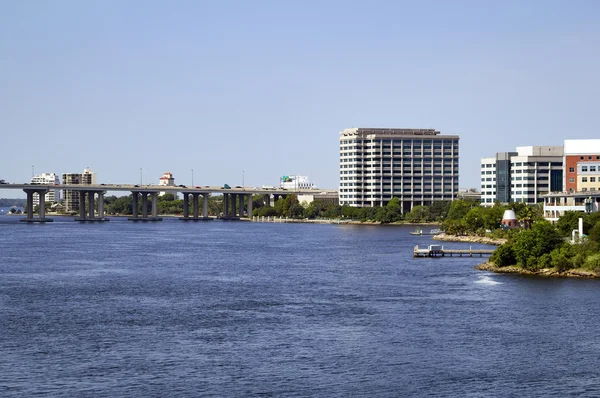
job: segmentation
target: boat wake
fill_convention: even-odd
[[[486,285],[495,285],[502,284],[502,282],[499,282],[492,279],[491,277],[487,276],[481,276],[475,283]]]

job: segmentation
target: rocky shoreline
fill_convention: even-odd
[[[567,277],[590,278],[600,278],[600,274],[596,272],[583,269],[573,269],[560,272],[552,268],[543,269],[536,271],[531,271],[515,266],[496,267],[493,263],[488,262],[481,264],[474,267],[475,269],[489,271],[497,273],[507,273],[525,275],[556,277]]]
[[[435,236],[431,239],[452,242],[460,242],[475,243],[495,245],[501,245],[505,243],[507,239],[485,237],[473,236],[464,236],[450,235],[443,233]]]

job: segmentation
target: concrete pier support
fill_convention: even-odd
[[[147,218],[148,216],[148,200],[147,193],[143,192],[141,193],[142,205],[142,218]]]
[[[81,220],[85,220],[86,218],[85,209],[85,205],[86,201],[85,200],[86,196],[86,192],[84,191],[80,191],[79,194],[79,211],[80,215],[79,219]]]
[[[199,194],[195,193],[192,194],[193,198],[193,216],[196,220],[198,218],[199,210],[199,202],[198,198]]]
[[[229,216],[229,194],[223,194],[223,211],[222,218],[223,218],[227,219]]]
[[[46,189],[23,189],[27,197],[27,201],[26,208],[27,214],[26,218],[18,220],[22,222],[35,223],[39,223],[52,222],[53,219],[45,217],[45,194],[49,191]],[[39,198],[39,202],[38,217],[34,217],[33,194],[37,194]]]
[[[202,195],[204,200],[203,203],[203,218],[207,220],[209,219],[208,214],[209,201],[208,203],[209,194],[207,193],[206,193]]]
[[[158,216],[158,210],[157,203],[158,193],[156,192],[154,192],[150,194],[152,197],[152,216],[153,218],[157,218]]]
[[[162,217],[158,217],[158,207],[157,205],[158,191],[132,191],[133,199],[133,206],[132,217],[129,217],[128,220],[133,221],[162,221]],[[138,195],[141,195],[142,205],[142,211],[140,216],[138,213]],[[151,208],[151,213],[149,217],[148,205],[149,207],[148,199],[148,195],[151,195],[151,201],[152,199]]]
[[[185,192],[183,192],[183,217],[180,219],[188,219],[189,215],[189,194]]]
[[[237,199],[237,195],[233,194],[230,196],[232,197],[231,204],[231,213],[230,217],[231,217],[235,218],[237,215],[237,202],[236,204]]]
[[[75,221],[88,222],[94,222],[109,221],[109,219],[104,216],[104,191],[85,190],[87,191],[80,191],[79,210],[79,217],[75,217]],[[98,216],[95,215],[95,195],[98,194]],[[87,206],[88,206],[87,215],[86,214],[86,195],[88,199]]]
[[[138,196],[139,196],[138,192],[132,192],[132,219],[137,219],[138,217]]]
[[[91,220],[93,220],[95,216],[95,213],[94,192],[90,191],[87,192],[88,196],[88,204],[89,210],[88,208],[89,218]]]
[[[240,218],[244,217],[245,199],[245,195],[241,194],[239,196],[238,194],[239,200],[239,216]]]
[[[208,193],[192,192],[183,192],[184,202],[184,210],[183,217],[180,217],[179,220],[188,221],[204,221],[211,220],[208,216]],[[203,216],[199,216],[199,205],[200,207],[199,198],[200,194],[204,197],[204,203]],[[192,197],[192,211],[190,217],[189,206],[189,198],[190,194]]]
[[[247,213],[249,218],[252,218],[253,205],[252,200],[252,194],[248,194],[247,197]]]

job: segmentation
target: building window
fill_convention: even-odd
[[[569,181],[571,183],[573,183],[574,182],[574,178],[570,178]]]
[[[587,177],[582,177],[582,182],[588,182],[588,181]]]
[[[590,177],[590,182],[596,182],[596,177]]]
[[[569,173],[570,171],[571,173],[575,171],[574,168],[575,167],[570,167],[569,169]]]
[[[587,192],[587,188],[582,188],[582,192]]]
[[[582,172],[586,172],[588,171],[588,167],[586,166],[582,166],[581,169]]]
[[[591,172],[595,172],[596,170],[596,166],[591,166],[589,167],[590,171]]]

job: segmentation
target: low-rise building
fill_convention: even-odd
[[[30,181],[30,184],[57,185],[60,183],[59,177],[54,173],[43,173],[33,176]],[[45,203],[49,204],[60,201],[60,189],[50,189],[45,195]],[[38,193],[34,193],[32,198],[33,206],[37,206],[40,202]]]
[[[291,190],[298,189],[317,189],[314,183],[309,181],[309,177],[305,176],[290,175],[286,175],[280,178],[280,188]]]
[[[543,196],[551,192],[563,192],[563,146],[524,146],[516,148],[517,152],[507,152],[497,153],[495,157],[481,158],[481,203],[485,206],[493,206],[495,202],[505,203],[520,202],[530,204],[543,203]]]
[[[159,186],[165,186],[174,187],[175,183],[173,175],[171,172],[165,172],[159,180]],[[165,191],[161,191],[158,195],[162,196],[166,193]],[[177,194],[178,193],[174,192],[173,193],[176,199],[177,198]]]

